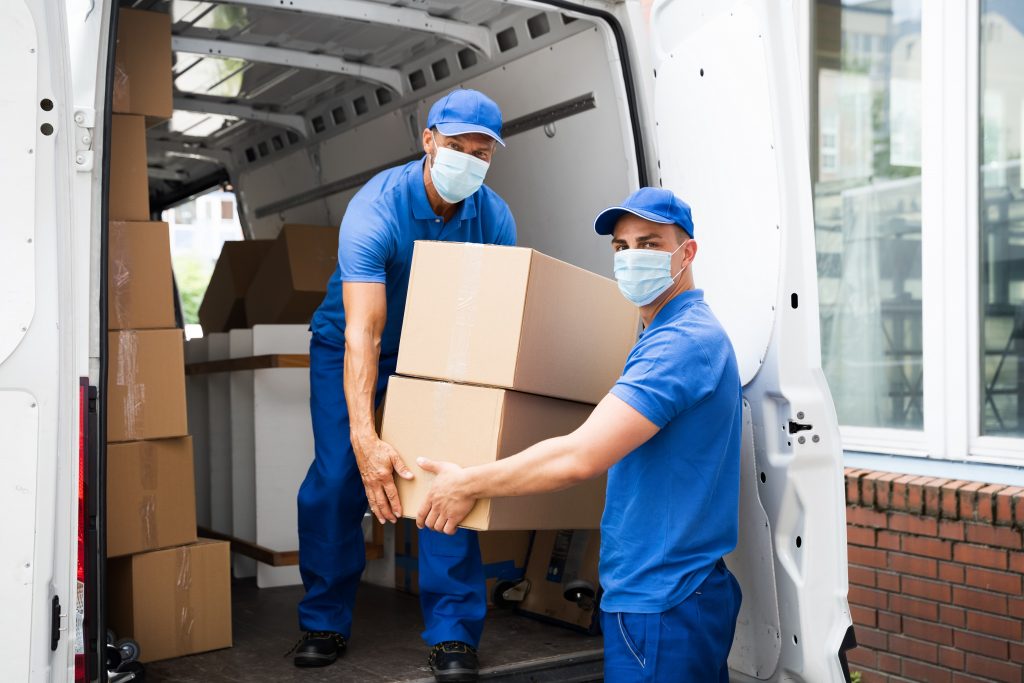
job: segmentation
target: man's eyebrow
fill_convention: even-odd
[[[652,240],[661,239],[662,237],[661,235],[654,233],[644,235],[636,238],[637,241],[648,241]]]
[[[622,238],[613,238],[612,243],[613,244],[627,244],[626,240]]]

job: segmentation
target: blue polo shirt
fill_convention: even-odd
[[[600,578],[604,589],[601,608],[609,612],[657,613],[667,611],[682,602],[701,584],[721,557],[733,550],[737,542],[742,392],[736,358],[729,338],[705,302],[701,290],[688,290],[669,301],[641,334],[627,360],[623,374],[610,391],[660,428],[658,433],[609,469],[606,502],[601,529]]]
[[[311,331],[339,346],[344,346],[345,315],[342,303],[342,282],[384,283],[386,291],[387,317],[381,340],[381,360],[397,356],[408,289],[414,242],[418,240],[430,240],[507,245],[516,244],[516,226],[506,202],[486,185],[461,203],[452,219],[445,223],[430,207],[423,181],[424,158],[378,173],[359,190],[348,205],[340,227],[337,268],[329,280],[325,298],[312,317]]]

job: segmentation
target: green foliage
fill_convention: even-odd
[[[182,313],[186,324],[199,324],[198,311],[212,274],[212,265],[192,255],[183,255],[175,258],[173,264],[177,284],[182,307]]]
[[[862,677],[861,672],[857,671],[853,671],[851,674],[851,683],[861,683]]]

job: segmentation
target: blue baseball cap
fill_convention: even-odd
[[[481,133],[489,136],[503,146],[506,146],[500,135],[502,126],[502,114],[497,104],[481,92],[470,89],[458,89],[441,98],[432,105],[428,115],[427,128],[435,128],[445,136],[452,136],[470,133]]]
[[[664,224],[675,224],[682,228],[691,238],[695,235],[690,206],[679,198],[670,190],[652,187],[644,187],[631,194],[621,205],[610,207],[599,213],[594,222],[594,228],[599,235],[611,235],[620,217],[625,213],[630,213],[653,222]]]

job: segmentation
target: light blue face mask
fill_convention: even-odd
[[[645,249],[625,249],[614,253],[614,274],[621,292],[625,298],[638,306],[644,306],[652,302],[672,285],[676,278],[685,270],[685,265],[674,277],[671,273],[671,258],[684,245],[680,245],[674,252]]]
[[[455,204],[465,199],[477,191],[483,183],[489,163],[473,156],[440,146],[434,141],[436,151],[430,167],[430,174],[434,187],[443,200],[451,204]]]

